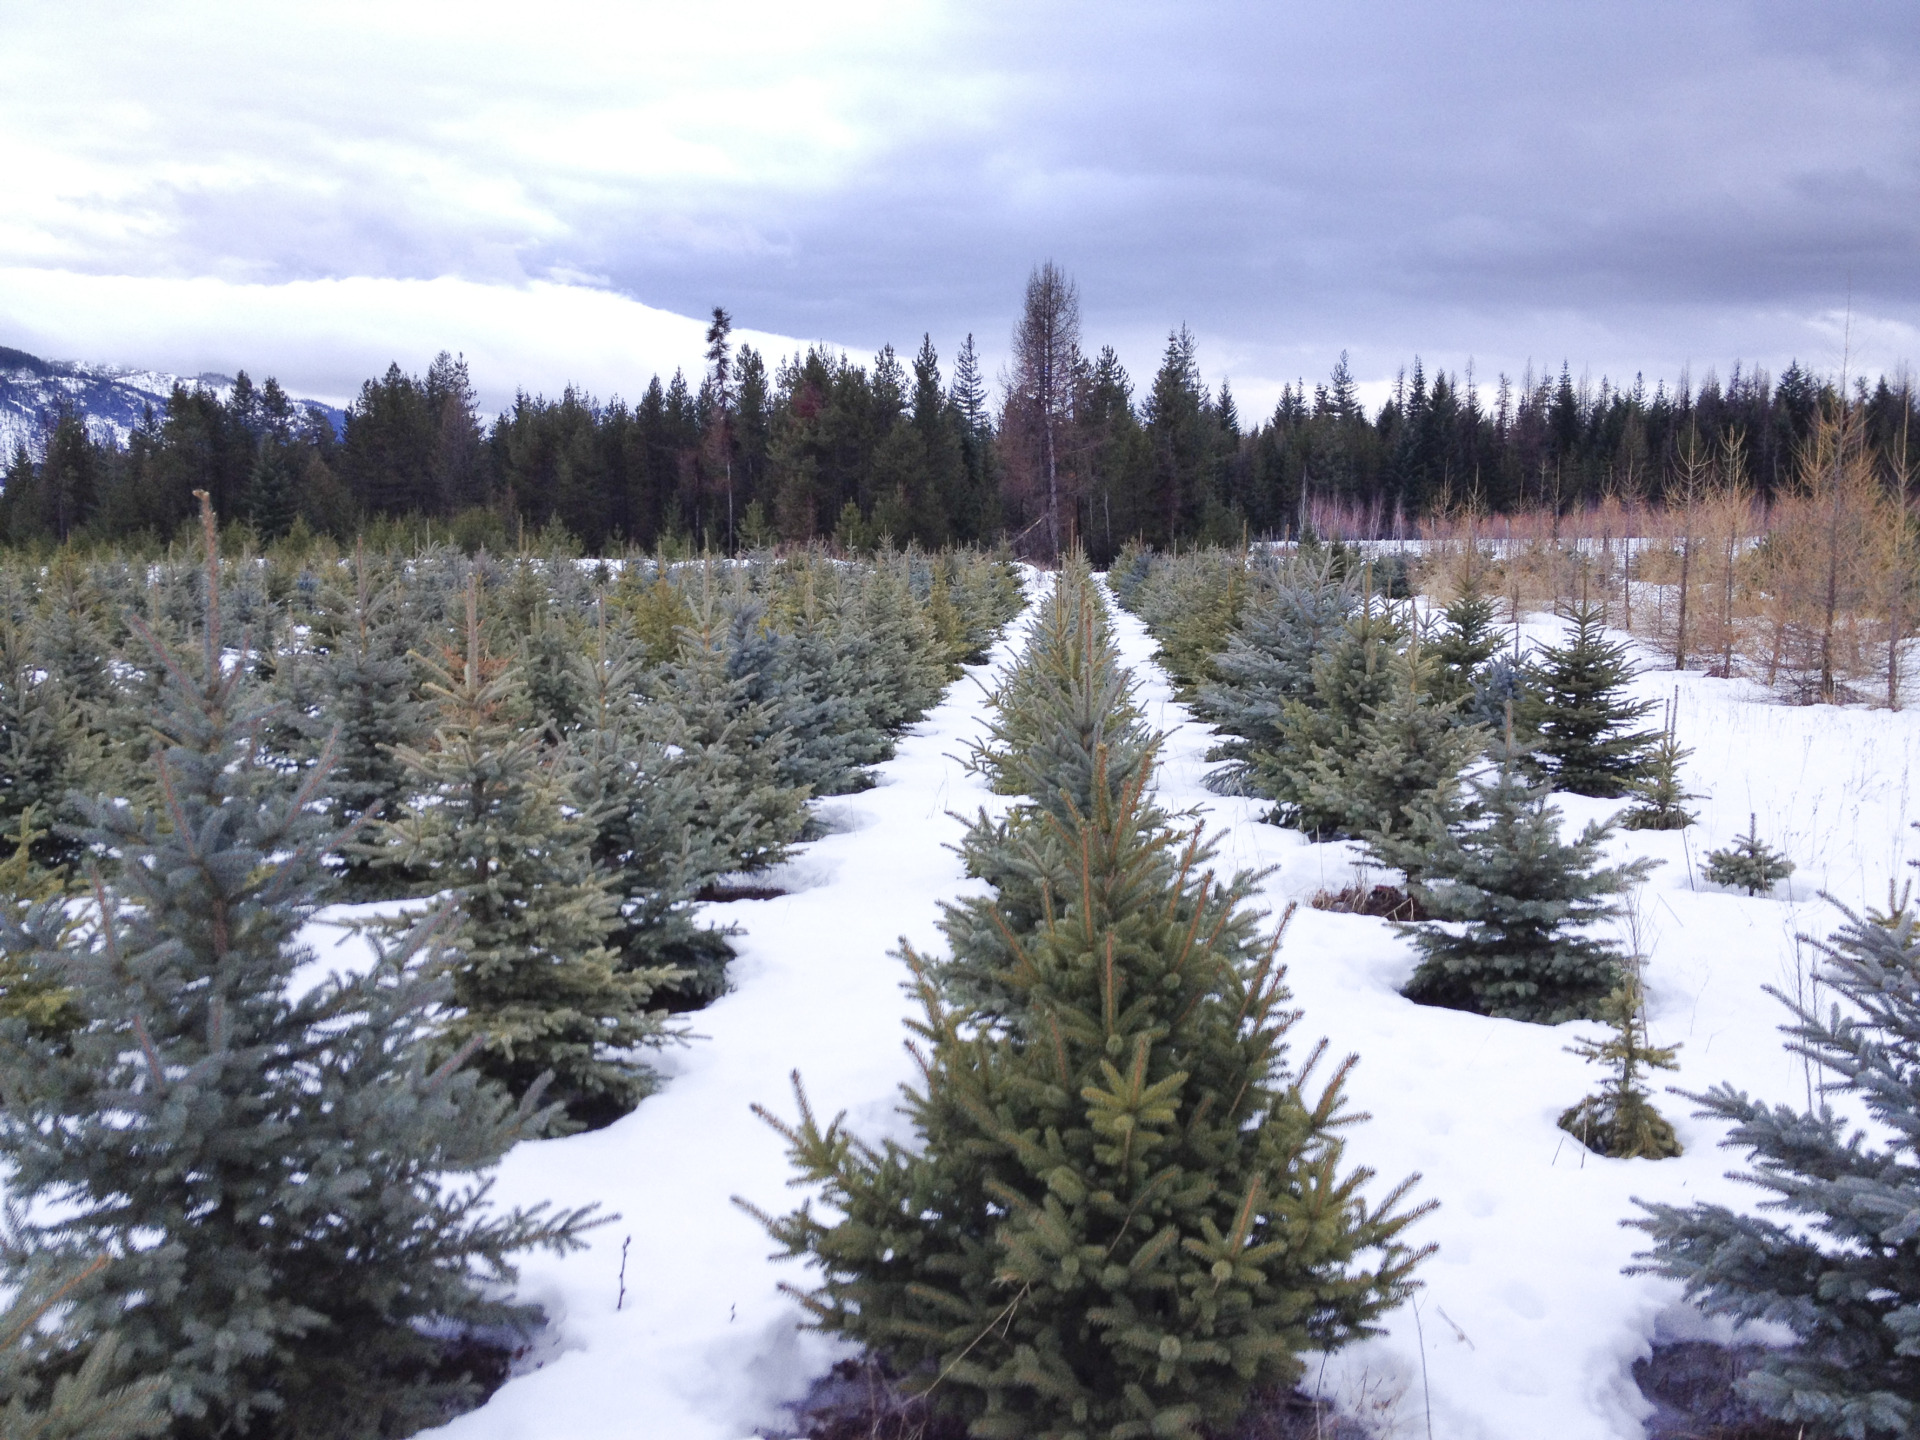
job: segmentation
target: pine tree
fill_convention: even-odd
[[[576,663],[586,641],[578,627],[544,601],[537,604],[519,641],[517,665],[529,718],[549,743],[557,743],[562,735],[580,722],[587,702]]]
[[[1075,881],[1078,853],[1059,844],[1060,830],[1048,820],[1070,825],[1102,803],[1111,806],[1144,766],[1153,743],[1106,623],[1105,613],[1082,558],[1075,554],[1061,570],[1028,635],[1026,650],[989,697],[987,735],[968,754],[968,768],[989,778],[996,792],[1022,798],[1005,816],[996,819],[981,810],[959,846],[970,877],[986,880],[994,889],[992,897],[970,897],[943,908],[953,954],[931,970],[946,992],[979,1013],[1010,1017],[1019,1009],[1004,977],[1012,959],[1014,935],[1030,932]]]
[[[1158,644],[1157,658],[1184,698],[1220,676],[1215,659],[1226,649],[1256,585],[1243,555],[1210,549],[1183,556],[1159,568],[1149,593],[1140,596],[1142,613]]]
[[[805,826],[806,789],[782,783],[780,772],[792,739],[777,726],[769,708],[750,699],[750,682],[729,675],[721,608],[709,600],[695,625],[683,631],[680,656],[647,676],[649,704],[643,712],[647,738],[673,752],[672,768],[698,798],[688,823],[709,835],[727,837],[727,869],[734,872],[763,869],[783,861]]]
[[[1865,919],[1842,908],[1846,921],[1820,948],[1819,986],[1840,998],[1827,1012],[1773,991],[1789,1012],[1788,1047],[1825,1075],[1821,1090],[1845,1092],[1862,1106],[1880,1143],[1825,1100],[1809,1111],[1766,1104],[1724,1084],[1689,1096],[1704,1117],[1732,1125],[1724,1144],[1747,1152],[1749,1168],[1741,1177],[1760,1189],[1777,1219],[1707,1204],[1687,1206],[1635,1201],[1646,1214],[1632,1223],[1653,1240],[1634,1270],[1681,1281],[1691,1301],[1710,1315],[1787,1325],[1798,1339],[1792,1347],[1763,1350],[1737,1389],[1769,1416],[1812,1433],[1859,1437],[1912,1435],[1920,1424],[1920,1226],[1920,1168],[1914,1164],[1911,1138],[1920,1127],[1920,1077],[1914,1058],[1920,1039],[1920,938],[1912,912]]]
[[[698,1008],[724,992],[731,950],[721,932],[699,925],[693,904],[701,887],[730,868],[737,841],[694,822],[702,800],[691,774],[676,766],[665,747],[647,739],[638,690],[646,659],[638,643],[614,630],[601,610],[590,651],[576,658],[577,687],[585,699],[582,721],[568,737],[569,779],[575,804],[592,825],[591,858],[618,900],[619,923],[608,940],[621,973],[645,976],[652,988],[650,1003],[670,1011]]]
[[[152,566],[129,611],[124,632],[118,636],[109,658],[112,690],[108,699],[92,709],[91,719],[102,740],[103,762],[88,792],[112,794],[137,807],[158,808],[163,802],[156,788],[154,758],[157,741],[151,721],[163,704],[169,676],[151,648],[132,627],[136,615],[145,632],[172,647],[190,651],[205,602],[204,580],[190,582],[183,566]]]
[[[1334,642],[1313,661],[1310,695],[1286,704],[1275,749],[1256,753],[1253,762],[1258,793],[1276,795],[1275,818],[1310,833],[1338,832],[1343,816],[1339,811],[1320,808],[1310,802],[1309,785],[1315,761],[1342,768],[1360,752],[1362,725],[1392,697],[1391,663],[1404,635],[1391,613],[1369,607],[1350,617]]]
[[[1683,830],[1697,818],[1685,808],[1687,802],[1700,797],[1684,790],[1679,767],[1694,751],[1680,746],[1677,736],[1677,696],[1668,707],[1660,737],[1648,753],[1643,777],[1632,783],[1631,790],[1638,803],[1618,819],[1622,828],[1638,830]]]
[[[1672,1158],[1683,1152],[1672,1126],[1653,1105],[1645,1077],[1649,1071],[1677,1069],[1677,1047],[1653,1047],[1647,1029],[1644,992],[1636,962],[1623,966],[1621,983],[1602,1004],[1600,1018],[1612,1027],[1613,1034],[1605,1041],[1578,1041],[1568,1050],[1589,1062],[1610,1067],[1613,1073],[1605,1090],[1565,1110],[1556,1123],[1590,1150],[1614,1158]]]
[[[431,952],[435,920],[381,954],[369,973],[292,994],[290,977],[314,957],[297,939],[325,887],[324,761],[295,792],[252,741],[265,712],[247,659],[227,660],[214,560],[197,663],[152,640],[166,676],[155,764],[164,815],[103,802],[89,807],[90,845],[122,854],[117,891],[94,876],[94,913],[78,928],[54,901],[0,919],[0,955],[71,988],[84,1023],[58,1041],[35,1039],[20,1020],[0,1022],[0,1157],[24,1216],[0,1241],[0,1267],[10,1285],[103,1254],[110,1263],[73,1292],[73,1322],[82,1333],[115,1330],[132,1374],[160,1377],[177,1437],[269,1432],[283,1436],[402,1435],[444,1418],[475,1395],[466,1377],[442,1373],[445,1335],[487,1325],[527,1326],[533,1312],[496,1299],[514,1253],[533,1245],[570,1248],[586,1220],[582,1212],[487,1214],[481,1172],[546,1119],[532,1096],[518,1108],[454,1058],[430,1072],[424,1053],[432,1012],[449,998]]]
[[[903,558],[889,554],[859,576],[846,600],[843,623],[853,644],[852,664],[868,683],[855,693],[866,707],[868,723],[890,737],[921,717],[938,699],[947,682],[945,662],[932,627],[912,592]]]
[[[112,1334],[94,1338],[90,1346],[63,1324],[49,1331],[46,1322],[74,1290],[105,1268],[106,1261],[97,1259],[87,1267],[33,1277],[0,1314],[0,1440],[133,1440],[158,1433],[166,1427],[159,1380],[149,1380],[125,1386],[112,1386],[119,1346]],[[88,1352],[76,1371],[55,1378],[44,1406],[33,1403],[39,1398],[33,1372],[47,1368],[52,1357],[66,1361],[83,1348]]]
[[[684,630],[693,624],[694,615],[684,592],[674,584],[665,566],[653,568],[637,563],[624,570],[612,599],[622,614],[625,627],[644,647],[650,664],[668,663],[679,656]]]
[[[264,542],[278,539],[290,530],[298,514],[298,505],[286,447],[270,440],[261,444],[251,475],[247,512],[256,532]]]
[[[810,566],[790,629],[777,628],[760,598],[747,597],[734,601],[727,619],[724,640],[726,675],[741,683],[745,702],[764,707],[775,734],[784,731],[789,739],[776,768],[780,782],[816,795],[846,794],[868,788],[873,780],[867,768],[888,756],[891,738],[869,721],[869,707],[860,696],[874,681],[860,670],[858,654],[842,618],[819,603]]]
[[[1646,750],[1658,736],[1630,729],[1654,708],[1654,703],[1626,700],[1621,692],[1635,674],[1624,643],[1606,641],[1601,607],[1577,604],[1564,613],[1574,630],[1567,645],[1542,647],[1529,675],[1528,704],[1521,709],[1528,730],[1539,737],[1538,754],[1558,790],[1609,799],[1624,795],[1646,772]]]
[[[1461,712],[1463,720],[1485,726],[1490,734],[1499,735],[1508,723],[1512,723],[1516,736],[1528,744],[1537,743],[1538,736],[1528,726],[1528,716],[1534,711],[1527,667],[1508,653],[1495,656],[1473,681],[1470,694]]]
[[[1749,831],[1737,837],[1731,846],[1707,853],[1706,876],[1711,883],[1744,889],[1750,897],[1769,891],[1780,881],[1790,876],[1796,868],[1791,860],[1758,838],[1756,818],[1751,813]]]
[[[1256,793],[1277,799],[1257,757],[1277,752],[1282,743],[1288,703],[1309,700],[1314,661],[1349,618],[1357,598],[1355,588],[1336,579],[1326,566],[1294,563],[1282,571],[1272,589],[1248,602],[1222,653],[1213,657],[1214,681],[1201,688],[1195,709],[1228,734],[1206,757],[1226,763],[1208,777],[1208,786],[1220,794]]]
[[[395,747],[421,747],[431,735],[432,709],[416,695],[417,684],[410,653],[423,636],[422,626],[407,612],[397,581],[384,582],[359,546],[351,562],[349,587],[322,585],[317,594],[318,613],[311,628],[311,652],[283,666],[277,676],[300,758],[309,764],[324,744],[331,743],[335,760],[326,797],[336,824],[344,829],[364,819],[397,817],[410,792],[411,776]],[[379,861],[380,846],[351,845],[345,848],[341,881],[344,894],[358,898],[407,890],[416,878]]]
[[[1365,839],[1387,862],[1414,875],[1422,868],[1424,854],[1450,826],[1464,818],[1459,799],[1462,769],[1484,748],[1484,731],[1455,724],[1452,704],[1434,704],[1428,691],[1437,667],[1416,641],[1388,660],[1388,697],[1365,707],[1348,752],[1317,748],[1307,763],[1299,788],[1303,814],[1326,820],[1326,829]]]
[[[1580,931],[1617,913],[1613,898],[1644,877],[1656,862],[1644,859],[1608,868],[1600,864],[1600,851],[1611,827],[1590,823],[1572,845],[1559,839],[1559,810],[1548,802],[1549,786],[1529,783],[1521,772],[1522,751],[1509,737],[1495,748],[1496,773],[1469,781],[1480,821],[1436,843],[1412,891],[1435,923],[1404,927],[1424,955],[1403,994],[1420,1003],[1539,1023],[1599,1017],[1601,1004],[1619,983],[1619,957],[1615,946]]]
[[[73,864],[79,855],[79,842],[57,824],[69,820],[69,793],[87,788],[101,773],[100,748],[81,711],[57,676],[42,669],[23,629],[0,619],[0,833],[14,834],[29,813],[39,816],[32,848],[35,863],[46,870]]]
[[[72,554],[64,551],[47,567],[39,587],[39,601],[30,624],[29,648],[35,664],[86,712],[109,704],[113,696],[108,617],[112,607],[103,587],[110,577],[127,578],[125,564],[96,564],[85,566]]]
[[[1484,592],[1479,575],[1470,568],[1464,584],[1442,612],[1442,630],[1433,648],[1438,665],[1431,689],[1437,701],[1466,704],[1485,668],[1500,649],[1501,641],[1496,629],[1497,611],[1493,598]]]
[[[1108,799],[1131,783],[1151,744],[1129,672],[1120,663],[1100,597],[1082,556],[1075,554],[1062,566],[1031,630],[1021,659],[989,695],[986,738],[971,747],[968,768],[987,777],[997,794],[1025,796],[1038,811],[1064,818],[1091,813],[1097,792],[1095,753],[1104,750]]]
[[[654,982],[648,972],[618,973],[606,942],[619,925],[616,901],[591,859],[592,827],[569,807],[565,771],[536,730],[513,728],[510,717],[523,705],[516,671],[487,655],[481,642],[477,576],[467,586],[466,654],[428,665],[427,691],[439,706],[439,724],[428,749],[398,748],[421,797],[384,830],[393,860],[424,875],[433,887],[456,895],[461,913],[449,942],[461,953],[452,975],[456,1012],[440,1041],[447,1054],[478,1041],[477,1070],[523,1097],[551,1072],[553,1093],[572,1126],[605,1124],[632,1109],[651,1088],[651,1075],[625,1053],[660,1036],[660,1022],[645,1009]]]
[[[1146,816],[1150,758],[1114,800],[1099,765],[1093,811],[1070,826],[1048,817],[1062,847],[1081,856],[1079,879],[1011,956],[1002,980],[1021,997],[1022,1017],[1004,1028],[946,1000],[925,959],[906,952],[923,1016],[913,1024],[925,1083],[905,1097],[916,1140],[874,1148],[813,1115],[797,1077],[798,1122],[776,1121],[802,1179],[820,1187],[833,1219],[802,1209],[764,1222],[789,1253],[819,1265],[822,1284],[805,1298],[820,1326],[873,1348],[979,1437],[1188,1436],[1235,1421],[1254,1387],[1292,1382],[1302,1353],[1370,1333],[1369,1321],[1410,1294],[1419,1253],[1399,1238],[1419,1212],[1395,1213],[1411,1179],[1372,1209],[1360,1193],[1367,1171],[1340,1174],[1343,1062],[1313,1098],[1306,1091],[1322,1049],[1295,1071],[1284,1057],[1291,1012],[1273,938],[1256,964],[1235,963],[1253,918],[1241,908],[1208,930],[1197,922],[1215,877],[1201,873],[1205,843]]]
[[[57,1036],[71,1031],[81,1020],[71,993],[55,976],[47,976],[0,956],[0,1020],[17,1019],[24,1021],[32,1034]],[[59,899],[64,894],[64,872],[43,870],[33,859],[33,846],[43,833],[36,824],[37,816],[31,808],[20,816],[18,827],[11,839],[13,851],[0,865],[0,908],[21,919],[34,905]]]

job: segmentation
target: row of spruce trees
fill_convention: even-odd
[[[1342,1169],[1343,1086],[1352,1058],[1321,1073],[1324,1045],[1296,1061],[1278,933],[1263,933],[1247,898],[1254,876],[1216,877],[1206,837],[1151,796],[1158,738],[1147,732],[1085,566],[1069,565],[1042,606],[1024,654],[991,696],[992,724],[973,761],[1014,804],[1004,818],[977,817],[962,844],[970,872],[991,882],[991,894],[945,908],[946,957],[904,951],[920,1013],[910,1026],[922,1079],[904,1096],[913,1141],[873,1146],[813,1113],[796,1076],[797,1120],[770,1118],[825,1206],[762,1218],[785,1249],[818,1265],[822,1282],[803,1297],[823,1327],[870,1346],[936,1409],[961,1418],[972,1435],[1017,1440],[1195,1436],[1233,1423],[1256,1393],[1294,1380],[1304,1351],[1337,1347],[1410,1293],[1418,1251],[1401,1234],[1424,1207],[1400,1209],[1412,1179],[1372,1207],[1362,1193],[1370,1172]]]
[[[220,568],[232,639],[271,699],[253,741],[290,785],[330,753],[331,778],[316,799],[347,837],[327,867],[338,899],[376,900],[459,891],[463,902],[452,941],[467,958],[455,979],[464,1028],[488,1037],[478,1064],[518,1093],[547,1070],[574,1123],[599,1124],[632,1107],[648,1082],[630,1052],[661,1035],[664,1015],[704,1005],[724,987],[725,937],[695,922],[694,903],[733,876],[776,864],[806,828],[806,798],[861,788],[903,724],[918,716],[1018,603],[1011,570],[977,556],[905,554],[854,567],[811,556],[706,564],[586,567],[561,555],[501,561],[443,549],[295,563],[244,557]],[[106,794],[163,814],[150,717],[169,672],[154,643],[190,648],[212,583],[197,565],[135,566],[111,561],[0,570],[0,825],[25,852],[20,893],[83,883],[75,796]],[[0,1006],[58,1027],[57,993],[18,982]]]
[[[11,1207],[0,1235],[0,1285],[16,1297],[0,1326],[0,1411],[7,1436],[401,1436],[451,1416],[484,1393],[490,1337],[522,1334],[538,1314],[505,1298],[518,1252],[575,1245],[591,1212],[493,1209],[484,1174],[517,1141],[611,1120],[645,1091],[638,1049],[724,983],[725,937],[699,925],[696,898],[804,836],[809,793],[850,789],[1019,604],[1013,572],[985,557],[904,555],[859,567],[808,559],[624,570],[431,554],[355,558],[320,574],[219,560],[210,514],[204,564],[9,576],[7,701],[26,721],[5,732],[5,797],[18,830],[0,901],[0,1164]],[[325,904],[347,898],[394,900],[364,973],[323,978],[302,933]]]
[[[1372,566],[1350,550],[1308,544],[1282,553],[1243,556],[1204,551],[1175,560],[1140,552],[1114,573],[1116,592],[1163,640],[1170,670],[1192,693],[1197,711],[1224,731],[1211,784],[1223,791],[1272,798],[1274,819],[1322,837],[1356,839],[1377,863],[1404,874],[1422,960],[1405,993],[1422,1002],[1542,1023],[1600,1017],[1626,978],[1618,948],[1588,932],[1651,867],[1648,862],[1602,863],[1611,824],[1589,824],[1574,839],[1563,838],[1552,791],[1637,800],[1628,822],[1660,824],[1660,806],[1677,806],[1677,753],[1663,732],[1639,727],[1650,707],[1623,694],[1633,670],[1624,646],[1608,639],[1598,606],[1572,607],[1565,642],[1517,655],[1500,632],[1492,599],[1469,588],[1429,624],[1394,594],[1401,576],[1389,570],[1387,594],[1374,594]]]
[[[1364,560],[1352,552],[1312,547],[1262,567],[1218,552],[1169,560],[1133,555],[1113,579],[1155,630],[1203,712],[1226,730],[1219,782],[1280,800],[1282,819],[1319,816],[1405,874],[1427,913],[1455,928],[1411,927],[1424,955],[1408,995],[1533,1020],[1592,1014],[1612,1024],[1612,1037],[1573,1048],[1613,1070],[1613,1083],[1566,1112],[1560,1123],[1606,1154],[1652,1158],[1679,1153],[1673,1129],[1650,1105],[1649,1071],[1673,1068],[1673,1051],[1649,1043],[1639,968],[1585,932],[1641,867],[1598,867],[1593,826],[1572,846],[1557,840],[1546,789],[1633,800],[1621,824],[1672,830],[1691,824],[1673,715],[1658,732],[1636,730],[1645,711],[1620,698],[1628,656],[1605,638],[1595,611],[1574,609],[1568,643],[1517,662],[1492,639],[1492,608],[1471,592],[1454,597],[1431,636],[1402,616],[1375,621]],[[1759,1352],[1737,1386],[1745,1400],[1802,1435],[1859,1439],[1920,1434],[1920,1169],[1912,1156],[1920,1122],[1920,927],[1906,890],[1815,941],[1829,1012],[1785,993],[1787,1047],[1821,1075],[1817,1105],[1770,1105],[1726,1084],[1682,1095],[1728,1127],[1723,1144],[1748,1152],[1742,1178],[1762,1191],[1764,1215],[1717,1205],[1636,1202],[1650,1245],[1633,1270],[1674,1279],[1708,1314],[1786,1326],[1794,1343]],[[1732,845],[1707,857],[1709,879],[1761,895],[1794,869],[1750,828]],[[1343,747],[1308,729],[1381,670],[1394,676],[1348,713]],[[1444,776],[1453,753],[1479,771],[1450,786]],[[1377,802],[1399,780],[1398,812]]]

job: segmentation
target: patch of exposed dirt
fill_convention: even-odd
[[[1652,1356],[1635,1362],[1632,1373],[1644,1396],[1655,1404],[1655,1413],[1646,1421],[1646,1440],[1798,1440],[1800,1428],[1769,1419],[1738,1396],[1733,1386],[1765,1351],[1760,1346],[1724,1346],[1703,1340],[1654,1344]]]
[[[1382,884],[1370,887],[1354,884],[1339,890],[1320,890],[1309,901],[1312,908],[1332,912],[1364,915],[1406,922],[1424,921],[1431,918],[1416,898],[1395,887]]]
[[[872,1359],[844,1360],[817,1383],[795,1411],[791,1427],[762,1433],[762,1440],[967,1440],[963,1422],[931,1412],[925,1401],[903,1394],[895,1379]],[[1297,1391],[1258,1395],[1238,1425],[1227,1431],[1209,1433],[1212,1440],[1372,1440],[1372,1432],[1358,1422],[1336,1415],[1329,1406]]]
[[[783,896],[790,893],[782,888],[767,886],[708,884],[695,893],[695,900],[702,902],[726,902],[748,900],[766,900]]]

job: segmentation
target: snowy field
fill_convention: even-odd
[[[1175,701],[1139,620],[1115,610],[1122,655],[1139,679],[1149,722],[1170,734],[1159,785],[1170,808],[1196,806],[1222,835],[1221,868],[1276,868],[1262,889],[1274,914],[1300,901],[1284,951],[1302,1019],[1296,1054],[1321,1035],[1362,1059],[1348,1086],[1353,1103],[1374,1119],[1350,1132],[1349,1158],[1379,1172],[1375,1193],[1413,1170],[1425,1176],[1416,1193],[1442,1204],[1415,1232],[1440,1250],[1422,1269],[1420,1308],[1396,1312],[1385,1335],[1309,1369],[1305,1384],[1375,1422],[1382,1436],[1423,1436],[1445,1440],[1638,1440],[1648,1410],[1629,1373],[1652,1339],[1704,1334],[1673,1282],[1620,1274],[1643,1237],[1620,1227],[1634,1196],[1680,1203],[1699,1198],[1749,1208],[1756,1195],[1723,1174],[1739,1157],[1716,1147],[1725,1126],[1694,1120],[1680,1097],[1660,1097],[1687,1150],[1678,1160],[1625,1162],[1589,1155],[1554,1124],[1561,1111],[1598,1087],[1600,1075],[1564,1048],[1599,1025],[1544,1027],[1416,1006],[1398,996],[1417,955],[1383,920],[1310,910],[1309,897],[1354,879],[1356,850],[1257,822],[1264,802],[1212,796],[1202,786],[1210,735]],[[1916,853],[1905,797],[1920,751],[1920,715],[1779,706],[1749,683],[1649,670],[1634,686],[1640,697],[1664,701],[1680,688],[1680,739],[1695,752],[1684,769],[1699,823],[1681,832],[1619,832],[1609,854],[1663,860],[1637,898],[1654,1044],[1682,1044],[1675,1084],[1699,1090],[1723,1079],[1773,1100],[1804,1105],[1815,1078],[1783,1050],[1777,1030],[1784,1012],[1762,987],[1796,991],[1814,960],[1795,933],[1828,934],[1838,913],[1817,897],[1823,888],[1849,905],[1886,904],[1888,883]],[[1702,856],[1746,829],[1751,812],[1761,833],[1801,867],[1773,900],[1723,891],[1701,879]],[[1623,808],[1622,802],[1558,796],[1568,830]],[[1559,639],[1557,622],[1531,626],[1530,640]]]
[[[729,1201],[737,1193],[775,1210],[790,1204],[782,1142],[748,1112],[755,1101],[790,1115],[789,1072],[799,1068],[821,1113],[845,1110],[865,1138],[902,1133],[894,1094],[907,1075],[898,938],[937,948],[937,900],[965,892],[952,813],[1000,805],[957,761],[982,726],[982,667],[905,736],[873,791],[821,803],[834,833],[803,848],[778,881],[790,895],[710,908],[740,928],[734,992],[691,1019],[695,1039],[664,1056],[665,1088],[602,1132],[519,1147],[502,1166],[497,1194],[506,1203],[598,1203],[619,1214],[582,1254],[528,1259],[520,1292],[552,1318],[543,1347],[484,1407],[436,1433],[463,1440],[741,1440],[773,1424],[842,1351],[797,1327],[799,1307],[776,1288],[806,1272],[768,1259],[771,1241]],[[1620,1227],[1635,1197],[1751,1204],[1753,1193],[1723,1177],[1736,1159],[1676,1096],[1661,1100],[1688,1152],[1669,1162],[1615,1161],[1588,1155],[1553,1123],[1601,1079],[1563,1047],[1600,1026],[1540,1027],[1415,1006],[1397,996],[1415,954],[1385,921],[1310,910],[1309,896],[1355,879],[1356,850],[1259,823],[1260,802],[1211,796],[1202,784],[1211,737],[1174,699],[1140,622],[1115,608],[1116,632],[1152,724],[1169,734],[1159,778],[1165,804],[1197,808],[1220,835],[1222,868],[1273,868],[1263,893],[1274,914],[1300,901],[1284,952],[1300,1007],[1295,1054],[1321,1036],[1362,1058],[1348,1092],[1374,1118],[1349,1132],[1349,1159],[1378,1171],[1372,1194],[1418,1170],[1418,1196],[1442,1201],[1417,1234],[1438,1244],[1419,1305],[1390,1316],[1388,1335],[1310,1365],[1304,1384],[1371,1422],[1379,1435],[1468,1440],[1596,1440],[1641,1436],[1645,1405],[1629,1373],[1652,1339],[1702,1334],[1668,1282],[1621,1275],[1641,1237]],[[1768,984],[1791,992],[1805,983],[1813,956],[1794,936],[1835,928],[1822,888],[1851,905],[1881,904],[1915,847],[1905,794],[1920,748],[1920,715],[1781,707],[1745,683],[1651,670],[1636,685],[1646,699],[1680,698],[1680,727],[1699,823],[1683,833],[1622,833],[1613,852],[1663,860],[1637,901],[1654,1044],[1681,1044],[1678,1084],[1697,1089],[1725,1079],[1770,1098],[1804,1104],[1816,1079],[1782,1050]],[[1700,879],[1703,855],[1746,828],[1749,818],[1801,867],[1777,900],[1720,892]],[[1569,828],[1620,806],[1567,795],[1559,799]],[[991,661],[1003,666],[1025,639],[1018,621]]]

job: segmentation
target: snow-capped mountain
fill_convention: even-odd
[[[190,377],[130,367],[47,360],[0,345],[0,464],[22,445],[37,459],[44,446],[44,420],[64,402],[72,405],[96,439],[126,443],[148,404],[162,417],[175,383],[210,389],[224,399],[232,389],[233,377],[210,373]],[[338,429],[344,422],[342,410],[319,402],[295,399],[296,409],[318,406]]]

